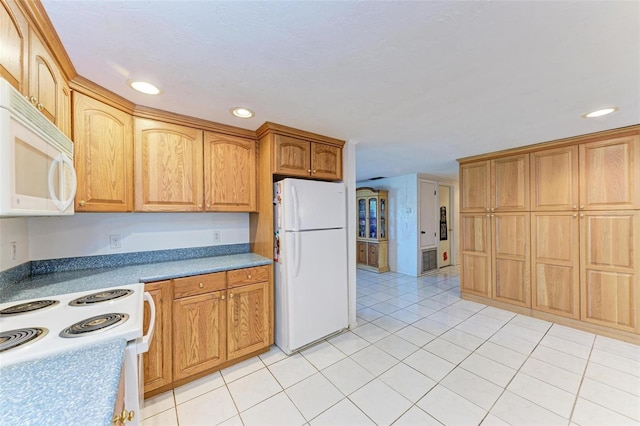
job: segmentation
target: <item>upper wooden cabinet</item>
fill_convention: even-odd
[[[529,154],[518,155],[460,165],[461,197],[461,212],[527,211],[529,206]]]
[[[274,173],[289,176],[311,177],[319,179],[336,180],[342,180],[342,149],[336,146],[313,142],[289,136],[276,134],[275,136],[274,155]]]
[[[76,91],[73,95],[75,156],[74,160],[78,181],[75,203],[75,211],[98,212],[124,212],[133,210],[133,119],[130,115]]]
[[[604,209],[613,210],[636,209],[640,208],[640,135],[631,136],[583,144],[579,145],[580,153],[580,209],[591,210],[599,210]]]
[[[531,174],[531,207],[532,211],[576,210],[579,206],[578,181],[579,177],[578,170],[578,146],[570,146],[533,152],[530,154]]]
[[[204,133],[204,185],[205,207],[207,211],[244,212],[256,211],[257,205],[257,179],[256,144],[254,140],[246,139],[209,132]]]
[[[134,148],[135,210],[152,212],[165,211],[182,212],[203,210],[203,132],[197,129],[146,119],[134,118]]]
[[[26,94],[25,82],[26,83],[28,44],[29,29],[26,17],[18,7],[15,1],[0,0],[0,47],[0,76],[4,78],[20,92]]]

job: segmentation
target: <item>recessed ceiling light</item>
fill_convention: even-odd
[[[161,90],[152,84],[147,82],[135,80],[128,80],[127,83],[134,89],[142,93],[152,95],[156,95],[161,93]]]
[[[616,107],[609,107],[611,108],[606,108],[587,113],[582,116],[585,118],[591,118],[603,116],[614,112],[618,110],[618,108]]]
[[[254,116],[254,112],[251,110],[247,108],[241,107],[235,107],[230,109],[230,112],[235,116],[241,118],[250,118]]]

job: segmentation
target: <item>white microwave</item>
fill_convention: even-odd
[[[74,213],[74,200],[77,182],[75,170],[73,166],[73,142],[48,120],[26,99],[5,80],[0,77],[0,217],[15,216],[49,216],[70,215]]]

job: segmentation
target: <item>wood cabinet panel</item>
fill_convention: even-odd
[[[533,213],[531,229],[532,273],[532,308],[575,319],[579,319],[579,259],[580,253],[579,222],[577,213],[565,212]]]
[[[243,285],[258,283],[269,280],[270,268],[269,266],[257,266],[259,267],[246,268],[227,271],[228,288],[231,288]]]
[[[489,198],[490,161],[481,161],[475,163],[465,164],[460,166],[461,198],[461,212],[481,212],[488,211],[489,207]]]
[[[463,214],[460,221],[461,235],[462,268],[461,291],[485,297],[491,297],[491,256],[490,223],[488,214]]]
[[[173,211],[178,212],[203,211],[203,132],[197,129],[144,119],[136,118],[134,122],[135,131],[134,136],[135,158],[134,172],[135,180],[135,211]]]
[[[174,345],[173,362],[173,372],[174,380],[182,379],[214,367],[226,361],[226,334],[227,330],[225,302],[222,298],[225,291],[211,293],[174,300],[173,305],[173,341]]]
[[[151,283],[145,285],[145,291],[150,293],[154,301],[156,309],[156,318],[153,338],[151,340],[148,352],[143,354],[144,378],[144,392],[146,393],[164,386],[171,384],[173,380],[172,369],[172,290],[171,280]],[[150,309],[145,302],[143,318],[143,326],[144,334],[147,333],[150,320]]]
[[[78,181],[75,203],[75,210],[81,212],[124,212],[133,210],[133,120],[130,115],[75,91],[73,95],[74,107],[74,160]]]
[[[28,24],[24,15],[18,8],[14,0],[0,0],[0,46],[0,76],[4,78],[17,90],[26,95],[25,85],[26,81],[26,58],[28,47]]]
[[[577,210],[579,201],[578,196],[578,181],[579,177],[578,168],[578,146],[573,146],[559,148],[530,153],[531,171],[531,209],[535,211],[566,210]]]
[[[518,155],[491,160],[491,207],[492,211],[527,211],[529,208],[529,154]]]
[[[340,180],[342,179],[342,149],[338,147],[316,143],[311,143],[311,172],[312,177],[323,179]]]
[[[493,295],[495,299],[527,307],[531,307],[530,294],[530,241],[529,237],[530,223],[530,213],[496,213],[492,218],[492,249]]]
[[[59,103],[60,91],[61,78],[58,74],[55,62],[35,32],[32,30],[29,37],[29,53],[30,57],[29,70],[29,83],[28,90],[29,96],[33,98],[34,105],[51,121],[55,124],[58,124],[58,113],[60,109]]]
[[[255,141],[205,131],[204,138],[204,186],[206,211],[255,211],[257,207],[257,182],[256,145]]]
[[[269,311],[269,299],[268,282],[258,283],[235,288],[228,290],[228,321],[227,325],[228,345],[228,358],[233,359],[269,346]]]
[[[609,210],[640,209],[640,135],[626,137],[584,144],[580,144],[580,209],[593,210]]]
[[[581,268],[580,275],[582,299],[581,310],[581,319],[590,322],[628,331],[639,331],[640,284],[637,270],[639,261],[640,239],[640,211],[610,211],[608,212],[586,212],[581,215]]]
[[[219,273],[205,274],[180,278],[176,278],[173,280],[174,288],[174,298],[177,299],[185,297],[214,292],[215,291],[224,290],[226,287],[226,276],[225,272],[217,272]]]
[[[357,241],[357,263],[360,264],[367,264],[367,242],[359,241]]]
[[[274,154],[274,173],[286,175],[308,177],[311,171],[310,165],[311,157],[311,142],[279,134],[275,135]]]
[[[368,244],[367,264],[372,267],[378,267],[379,254],[378,251],[378,244],[370,242],[366,244]]]

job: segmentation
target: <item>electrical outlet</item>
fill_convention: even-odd
[[[213,231],[213,242],[220,242],[220,231]]]
[[[112,234],[108,237],[110,237],[110,248],[112,249],[116,249],[121,248],[121,235],[119,234]]]
[[[17,259],[17,242],[13,241],[14,242],[10,242],[10,259],[13,261]]]

